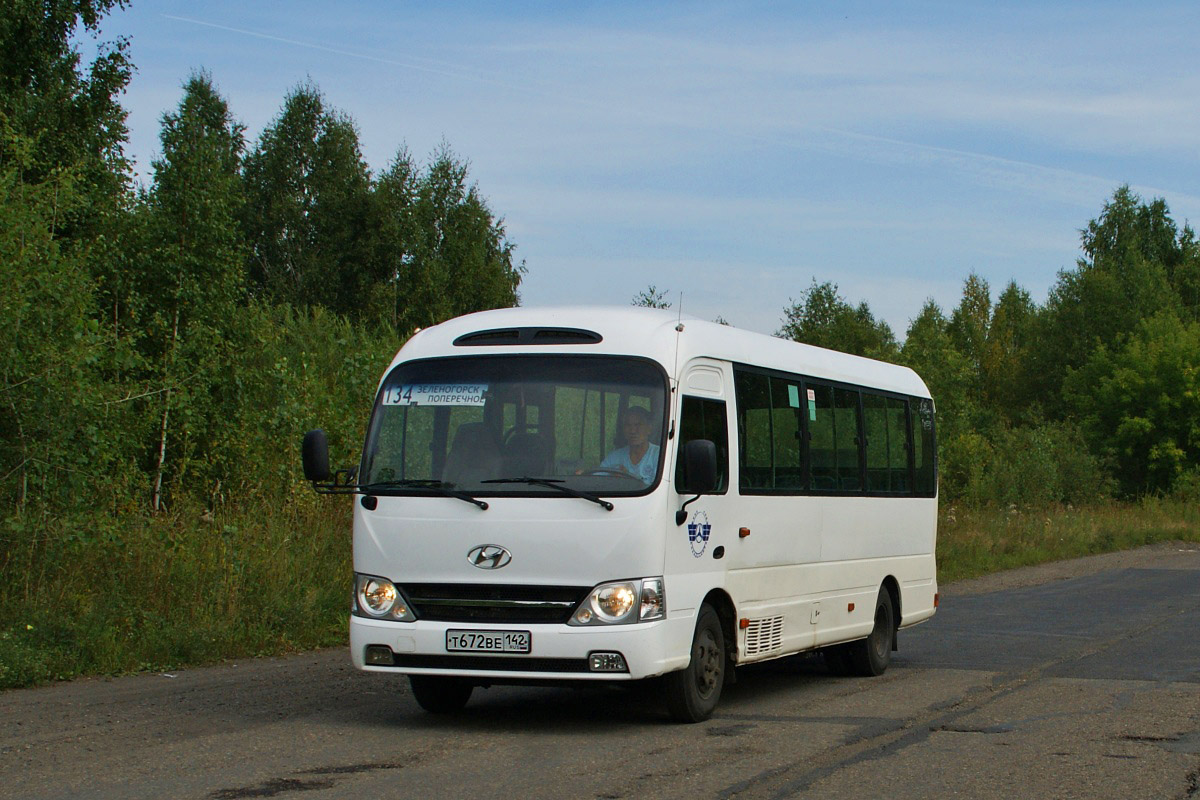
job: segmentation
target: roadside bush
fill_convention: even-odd
[[[995,505],[1046,506],[1057,503],[1083,503],[1103,498],[1111,493],[1112,483],[1098,459],[1090,453],[1078,429],[1066,423],[1045,423],[1038,425],[1001,428],[990,436],[975,432],[959,435],[946,444],[942,451],[942,494],[948,500],[961,500],[972,506]]]

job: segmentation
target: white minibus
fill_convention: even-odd
[[[324,433],[310,431],[303,446],[305,474],[319,492],[353,494],[354,601],[350,624],[351,655],[356,668],[408,675],[416,701],[430,712],[462,709],[476,687],[507,683],[660,679],[670,715],[685,722],[709,717],[735,667],[819,649],[836,674],[880,675],[888,666],[899,630],[931,618],[938,602],[935,566],[937,474],[933,401],[923,381],[910,369],[648,308],[577,308],[488,310],[416,332],[397,354],[380,382],[359,467],[331,473]]]

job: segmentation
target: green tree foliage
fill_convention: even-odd
[[[1004,419],[1015,422],[1036,417],[1040,411],[1040,404],[1032,392],[1028,365],[1030,349],[1034,341],[1034,328],[1038,310],[1028,292],[1011,280],[997,300],[993,310],[982,361],[984,389],[988,403]]]
[[[945,441],[971,430],[978,424],[978,398],[973,392],[974,376],[970,362],[955,346],[949,331],[949,323],[938,305],[932,300],[928,300],[918,316],[910,324],[900,356],[900,362],[914,369],[925,381],[937,404],[939,436]]]
[[[631,304],[636,307],[644,307],[658,309],[669,309],[673,305],[666,298],[669,290],[659,290],[653,283],[644,290],[640,292],[632,299]]]
[[[818,284],[814,278],[810,287],[803,292],[801,300],[784,309],[783,325],[775,335],[799,342],[883,360],[895,360],[900,352],[890,327],[882,320],[876,320],[865,301],[853,308],[839,293],[837,285],[829,282]]]
[[[299,86],[286,97],[280,113],[264,132],[255,148],[246,158],[244,172],[246,196],[244,224],[251,251],[248,276],[256,294],[270,301],[298,305],[320,305],[356,318],[363,291],[362,270],[368,250],[366,231],[370,198],[370,174],[360,152],[357,129],[347,116],[326,109],[324,99],[313,84]]]
[[[243,130],[213,86],[208,74],[194,74],[184,85],[184,95],[177,110],[163,116],[161,136],[162,158],[154,162],[154,184],[147,199],[149,245],[139,293],[143,302],[142,349],[148,363],[156,425],[150,450],[154,476],[151,504],[156,511],[161,507],[164,476],[170,471],[178,477],[190,462],[204,463],[224,414],[220,401],[231,335],[243,300],[246,251],[237,221],[244,205],[239,168],[244,145]]]
[[[62,499],[84,484],[90,450],[86,440],[96,435],[94,412],[98,387],[89,385],[86,369],[95,356],[97,327],[90,317],[92,294],[82,249],[65,250],[56,232],[61,216],[82,202],[73,173],[61,170],[40,181],[27,181],[22,177],[36,147],[29,141],[11,135],[4,144],[9,156],[0,172],[0,325],[0,489],[7,510],[24,508],[32,496]]]
[[[133,70],[126,40],[100,45],[98,57],[84,69],[80,53],[71,40],[78,32],[95,37],[100,33],[100,19],[120,3],[116,0],[4,0],[0,17],[0,118],[11,132],[19,135],[26,154],[20,165],[26,179],[36,183],[49,177],[55,169],[70,166],[76,170],[77,191],[95,203],[98,195],[112,198],[123,186],[125,167],[121,148],[126,136],[125,113],[116,98],[129,82]],[[71,218],[84,222],[94,216],[84,203]],[[0,143],[0,158],[4,158],[12,139]],[[64,215],[55,221],[61,226],[68,220]]]
[[[409,330],[419,326],[411,318],[410,308],[412,299],[428,292],[428,288],[416,289],[423,277],[418,275],[412,250],[417,239],[415,209],[420,189],[418,169],[406,148],[401,148],[389,166],[379,177],[372,194],[372,214],[373,248],[370,261],[364,268],[370,270],[373,285],[369,297],[364,297],[364,304],[370,306],[365,316],[385,322],[398,329]]]
[[[99,37],[101,19],[115,2],[41,2],[9,0],[0,12],[0,259],[0,328],[3,332],[0,405],[7,410],[0,424],[0,493],[24,515],[26,507],[47,509],[52,502],[73,508],[86,489],[91,504],[104,487],[117,483],[120,469],[113,469],[117,436],[110,427],[117,388],[107,381],[102,365],[112,362],[115,350],[104,341],[98,324],[96,279],[111,275],[127,193],[127,170],[122,155],[125,113],[116,99],[132,75],[125,41],[100,46],[97,58],[85,66],[72,37]]]
[[[1039,393],[1051,401],[1054,414],[1064,411],[1057,403],[1063,379],[1069,370],[1082,366],[1098,346],[1113,347],[1134,330],[1139,322],[1166,308],[1180,314],[1185,308],[1195,309],[1197,257],[1195,239],[1190,229],[1178,230],[1161,198],[1146,204],[1126,186],[1118,188],[1099,216],[1080,233],[1083,253],[1073,270],[1060,272],[1037,326],[1033,374],[1039,379]]]
[[[1181,320],[1169,310],[1140,322],[1131,336],[1113,348],[1101,345],[1081,368],[1069,374],[1064,387],[1066,404],[1078,415],[1095,452],[1108,456],[1122,491],[1128,495],[1170,490],[1182,476],[1200,467],[1200,323]]]
[[[86,66],[72,42],[99,37],[101,20],[120,0],[7,0],[0,9],[0,426],[0,686],[90,671],[120,670],[335,640],[343,612],[344,516],[319,503],[299,478],[297,447],[303,430],[325,426],[338,465],[353,464],[378,377],[409,329],[475,310],[515,304],[523,267],[512,263],[513,244],[467,175],[467,166],[444,146],[424,170],[403,156],[373,185],[350,118],[329,110],[311,85],[295,90],[247,160],[243,130],[205,72],[187,79],[179,106],[162,116],[161,149],[148,188],[133,187],[123,155],[125,114],[117,99],[132,74],[125,42],[99,47],[99,56]],[[268,578],[304,588],[273,603],[240,599]],[[236,525],[213,522],[225,514],[252,527],[240,537]]]
[[[961,402],[989,411],[988,420],[1009,422],[1036,417],[1040,411],[1028,383],[1028,353],[1034,334],[1033,328],[1038,310],[1027,291],[1011,280],[993,305],[988,282],[973,272],[964,282],[962,298],[946,325],[946,330],[955,353],[966,359],[970,376]],[[974,425],[987,425],[987,420],[976,419]]]
[[[411,258],[407,271],[398,271],[401,293],[407,298],[407,315],[400,327],[404,330],[431,325],[461,314],[519,304],[518,288],[526,267],[513,262],[514,245],[507,240],[503,220],[496,219],[475,185],[467,183],[468,165],[443,144],[436,153],[425,174],[418,183],[410,210],[412,238],[407,251]]]
[[[949,320],[931,299],[910,324],[900,360],[921,374],[936,401],[943,496],[976,504],[1043,504],[1051,502],[1077,502],[1104,494],[1109,486],[1098,458],[1090,452],[1076,426],[1070,422],[1046,422],[1028,384],[1028,357],[1038,310],[1027,291],[1011,281],[993,305],[987,281],[973,274],[964,281],[962,299]]]
[[[966,357],[970,363],[977,391],[981,391],[984,383],[984,362],[992,316],[992,307],[989,284],[975,273],[971,273],[964,283],[961,303],[951,314],[947,330],[956,349]]]

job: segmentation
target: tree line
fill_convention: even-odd
[[[209,507],[233,494],[244,500],[287,494],[299,432],[319,418],[328,421],[347,453],[353,446],[379,365],[414,330],[463,313],[516,304],[523,271],[503,227],[468,176],[468,165],[444,144],[422,165],[401,146],[386,169],[374,174],[362,156],[357,128],[350,116],[329,107],[316,85],[303,82],[284,98],[278,114],[252,144],[209,73],[197,72],[185,80],[179,105],[161,116],[160,147],[148,186],[136,185],[124,150],[126,113],[118,101],[134,71],[128,41],[100,42],[100,22],[121,3],[116,0],[8,1],[0,18],[0,418],[0,497],[11,525],[32,512],[161,510],[187,497]],[[98,42],[96,59],[83,64],[77,42],[90,37]]]
[[[901,345],[885,321],[876,319],[865,302],[853,307],[830,282],[815,282],[784,311],[781,337],[912,366],[926,381],[938,405],[942,493],[950,499],[1011,504],[1078,502],[1114,494],[1126,498],[1175,492],[1200,497],[1200,246],[1190,225],[1176,223],[1163,199],[1145,200],[1122,185],[1081,232],[1081,254],[1073,267],[1059,272],[1044,304],[1034,303],[1029,292],[1011,281],[994,298],[988,282],[974,273],[965,279],[959,304],[947,313],[930,299],[911,322]]]
[[[296,499],[295,442],[318,420],[329,429],[336,459],[352,459],[380,365],[414,329],[474,310],[515,305],[524,271],[503,226],[469,178],[468,165],[444,144],[421,164],[402,147],[383,171],[373,172],[362,156],[357,128],[349,115],[329,107],[317,86],[303,82],[286,96],[276,117],[252,143],[210,74],[198,72],[184,80],[179,104],[161,116],[160,149],[147,186],[137,185],[124,151],[127,133],[120,97],[134,71],[128,42],[101,43],[86,65],[74,41],[93,37],[118,0],[7,1],[0,22],[0,476],[3,525],[10,532],[44,519],[99,512],[114,529],[122,515],[190,503],[210,509],[224,503]],[[914,366],[939,403],[942,496],[980,503],[1080,502],[1102,496],[1200,490],[1200,254],[1193,230],[1176,222],[1162,199],[1145,200],[1121,186],[1081,232],[1081,254],[1074,267],[1062,271],[1042,305],[1012,281],[997,294],[978,274],[965,279],[960,304],[946,311],[930,300],[910,323],[902,342],[865,304],[851,305],[832,282],[814,282],[784,311],[779,336]],[[663,307],[667,292],[650,285],[634,302]]]

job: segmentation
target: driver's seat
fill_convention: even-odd
[[[550,463],[553,452],[553,443],[549,436],[535,432],[520,432],[512,435],[505,445],[503,453],[505,475],[510,476],[540,477],[547,476],[551,471]]]
[[[501,476],[500,471],[502,460],[501,450],[490,430],[482,423],[463,423],[458,429],[444,466],[442,479],[447,483],[459,486],[479,483],[480,481]]]

